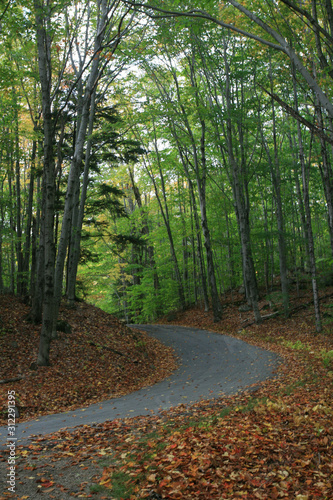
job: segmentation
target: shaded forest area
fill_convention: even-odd
[[[257,2],[163,2],[111,1],[83,2],[36,0],[5,3],[1,12],[0,73],[1,126],[0,169],[0,293],[15,293],[29,304],[31,322],[42,325],[36,365],[49,366],[51,342],[57,339],[57,322],[62,298],[73,308],[81,297],[130,322],[151,322],[164,313],[199,305],[206,312],[211,309],[216,323],[224,319],[221,299],[242,289],[242,308],[253,311],[253,321],[260,325],[265,315],[260,303],[264,299],[273,312],[289,317],[291,286],[299,298],[303,288],[311,287],[316,332],[322,332],[327,319],[320,307],[320,290],[333,283],[333,143],[332,66],[333,14],[330,2],[315,0],[300,6],[288,0]]]

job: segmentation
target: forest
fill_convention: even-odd
[[[286,318],[290,313],[290,288],[312,287],[316,332],[322,332],[319,290],[333,283],[333,82],[333,10],[330,0],[268,0],[215,2],[210,0],[177,1],[79,0],[9,0],[0,6],[0,100],[1,104],[0,181],[0,292],[20,295],[30,305],[30,321],[42,324],[37,364],[48,365],[51,341],[56,338],[57,321],[61,299],[71,307],[81,298],[130,323],[150,322],[167,313],[199,304],[205,312],[212,309],[215,323],[223,320],[222,295],[241,289],[256,324],[263,322],[263,313],[258,304],[262,294]]]

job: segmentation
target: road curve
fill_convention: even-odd
[[[30,435],[53,433],[64,427],[70,428],[84,424],[89,425],[119,418],[131,417],[156,413],[161,410],[165,410],[182,403],[187,404],[224,395],[231,395],[248,386],[265,380],[274,376],[274,372],[281,360],[276,354],[248,344],[238,339],[199,329],[168,325],[134,325],[131,327],[143,330],[167,345],[173,347],[179,358],[179,368],[166,379],[154,385],[139,390],[125,396],[94,404],[88,407],[59,414],[43,416],[35,420],[17,424],[16,432],[17,444],[22,444],[28,440]],[[7,427],[0,427],[0,446],[3,450],[7,440]]]

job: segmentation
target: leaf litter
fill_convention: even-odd
[[[108,399],[122,396],[142,387],[156,383],[170,374],[177,367],[172,349],[167,348],[144,332],[133,331],[116,318],[91,305],[79,302],[75,309],[61,308],[60,319],[71,327],[71,333],[58,331],[58,338],[51,343],[50,360],[51,366],[37,368],[36,364],[41,326],[32,324],[27,321],[29,308],[14,296],[0,295],[0,313],[1,323],[0,346],[2,357],[0,372],[0,380],[22,379],[0,385],[0,425],[6,424],[7,389],[15,390],[16,401],[22,422],[43,415],[67,411]]]
[[[29,447],[18,446],[18,468],[23,482],[16,498],[35,498],[36,492],[48,498],[61,499],[71,498],[156,499],[271,499],[289,498],[298,500],[333,499],[333,434],[332,401],[333,365],[330,353],[333,349],[331,323],[326,326],[323,334],[316,334],[311,314],[302,310],[290,318],[275,317],[260,325],[243,326],[249,313],[239,314],[236,304],[225,304],[223,324],[214,324],[211,315],[196,309],[177,315],[171,323],[217,331],[228,335],[232,334],[250,343],[276,352],[284,357],[284,363],[279,367],[277,378],[262,383],[258,388],[227,397],[204,401],[190,405],[181,405],[156,416],[116,420],[93,426],[80,426],[73,432],[62,431],[46,437],[36,437]],[[35,478],[39,472],[40,483],[26,479],[28,474]],[[330,299],[323,299],[323,305],[331,306]]]

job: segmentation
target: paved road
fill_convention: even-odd
[[[250,345],[240,340],[207,331],[170,325],[135,325],[134,328],[138,328],[157,338],[165,344],[174,348],[180,359],[180,366],[172,375],[163,381],[120,398],[112,399],[80,409],[64,413],[44,416],[36,420],[18,424],[16,435],[18,445],[27,441],[30,435],[52,433],[64,427],[73,427],[85,424],[99,423],[117,418],[131,417],[156,413],[160,410],[168,409],[181,403],[189,403],[220,396],[233,394],[247,386],[274,376],[274,370],[282,360],[275,354]],[[7,437],[7,427],[0,427],[0,449],[5,445]]]

